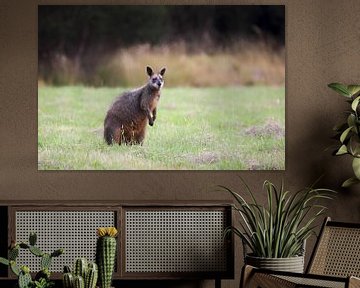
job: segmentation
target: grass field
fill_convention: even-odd
[[[103,121],[107,110],[115,97],[122,92],[123,88],[91,88],[80,86],[70,86],[60,87],[42,86],[38,92],[38,169],[43,170],[174,170],[182,169],[189,170],[262,170],[285,169],[285,87],[257,86],[248,87],[174,88],[163,88],[158,108],[158,116],[153,127],[148,126],[147,135],[143,146],[107,146],[103,139]]]

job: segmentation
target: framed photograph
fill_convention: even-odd
[[[39,5],[38,10],[38,170],[285,170],[285,5],[126,5],[76,6]]]

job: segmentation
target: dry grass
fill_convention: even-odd
[[[51,72],[53,76],[47,77],[47,84],[68,84],[85,83],[97,86],[112,86],[135,87],[145,82],[145,66],[149,65],[158,70],[163,66],[167,66],[166,81],[166,87],[183,86],[208,87],[235,85],[283,85],[285,81],[285,49],[274,50],[262,43],[243,42],[224,49],[207,49],[206,54],[203,49],[190,50],[182,41],[174,44],[153,47],[148,44],[141,45],[119,50],[111,55],[107,55],[99,60],[97,66],[87,72],[83,71],[71,61],[62,55],[55,61]],[[40,81],[43,80],[39,74]]]

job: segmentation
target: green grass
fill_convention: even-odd
[[[176,170],[180,169],[191,170],[281,170],[285,168],[285,141],[284,137],[285,109],[285,91],[283,87],[264,87],[178,88],[163,88],[158,108],[158,116],[153,127],[148,126],[147,135],[142,146],[106,145],[103,139],[103,121],[107,110],[115,97],[125,89],[118,88],[91,88],[78,86],[50,87],[39,87],[38,98],[38,168],[42,170],[160,170]]]

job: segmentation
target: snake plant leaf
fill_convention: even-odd
[[[335,191],[324,189],[305,188],[293,193],[284,190],[282,182],[280,190],[269,181],[265,181],[263,187],[267,195],[267,203],[263,205],[255,201],[251,197],[251,202],[247,202],[241,195],[223,186],[221,188],[230,193],[235,199],[237,203],[234,208],[240,215],[240,228],[232,227],[227,229],[227,233],[231,232],[242,239],[244,244],[249,247],[255,257],[291,257],[296,255],[300,255],[303,244],[313,231],[314,228],[313,223],[318,216],[324,211],[323,207],[316,204],[316,200],[327,199],[331,199],[330,194]],[[310,210],[315,212],[315,217],[308,220]],[[245,186],[245,193],[253,194],[248,186]]]
[[[351,107],[353,111],[356,111],[356,109],[358,105],[360,100],[360,96],[356,97],[352,102]]]
[[[340,138],[341,143],[345,143],[344,142],[346,139],[350,131],[352,130],[353,126],[348,127],[341,135]]]
[[[349,92],[351,96],[357,96],[360,92],[360,85],[349,85],[348,84],[347,89]]]
[[[328,87],[332,89],[341,95],[347,97],[351,97],[351,93],[348,90],[347,86],[343,84],[339,83],[332,83],[328,84]]]
[[[343,155],[349,153],[347,149],[346,145],[342,145],[338,150],[335,155],[340,156],[338,155]]]
[[[353,185],[358,184],[360,183],[360,180],[359,179],[355,177],[352,177],[343,182],[342,186],[343,188],[347,188]]]

